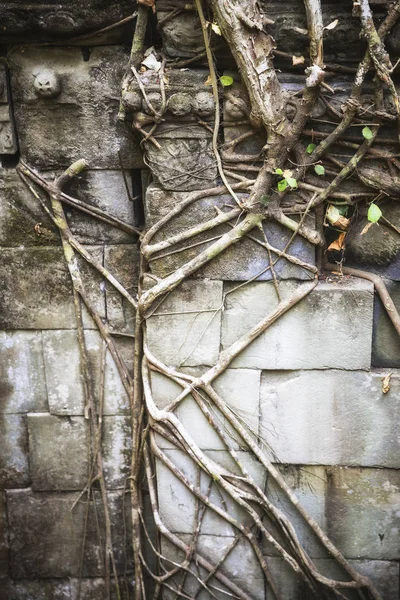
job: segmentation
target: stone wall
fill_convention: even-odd
[[[89,500],[83,491],[88,479],[89,424],[86,415],[72,290],[57,230],[14,169],[19,156],[50,181],[77,158],[85,158],[90,166],[67,191],[130,225],[140,225],[141,207],[127,196],[121,164],[134,197],[149,179],[139,142],[117,118],[121,80],[129,54],[127,29],[96,37],[55,46],[13,45],[26,41],[65,39],[109,24],[131,13],[126,1],[93,12],[76,6],[73,19],[67,6],[58,12],[48,7],[43,19],[23,8],[19,22],[10,9],[4,43],[10,44],[4,81],[9,93],[0,98],[6,113],[0,177],[0,596],[1,600],[69,600],[106,598],[100,537],[105,529],[99,490]],[[215,382],[216,390],[263,445],[309,512],[357,570],[369,576],[386,600],[399,599],[400,458],[398,428],[400,402],[400,343],[370,282],[331,275],[320,281],[314,291],[242,352]],[[150,351],[166,364],[192,375],[200,375],[214,365],[220,353],[278,305],[264,241],[282,253],[290,236],[282,226],[266,224],[265,229],[224,253],[174,290],[147,320],[147,341]],[[157,135],[159,149],[148,139],[143,145],[153,174],[143,199],[146,227],[155,223],[192,191],[200,191],[219,183],[211,145],[214,105],[204,61],[191,68],[170,69],[167,88],[168,114]],[[104,396],[103,453],[117,571],[122,577],[126,597],[131,599],[134,583],[129,532],[130,406],[112,357],[107,353],[102,375],[103,342],[89,314],[84,314],[85,337],[97,398]],[[204,557],[216,562],[227,552],[222,570],[252,598],[266,600],[272,598],[247,540],[235,541],[235,529],[214,512],[206,510],[197,544]],[[68,208],[66,213],[75,237],[135,296],[140,265],[137,237]],[[98,273],[82,262],[86,285],[101,317],[109,324],[126,363],[133,365],[134,312]],[[157,484],[161,516],[169,529],[187,543],[193,535],[196,507],[194,497],[161,461],[157,461]],[[234,437],[234,447],[258,484],[293,521],[306,550],[324,575],[345,576],[280,493],[261,466]],[[234,470],[231,457],[192,397],[188,395],[175,412],[205,455]],[[190,9],[161,28],[162,43],[168,58],[191,58],[203,48],[196,16]],[[298,262],[282,257],[276,267],[282,297],[286,297],[301,281],[314,279],[316,259],[312,244],[297,238],[291,249]],[[229,195],[202,196],[156,235],[152,244],[186,231],[232,205]],[[197,255],[210,237],[226,232],[226,224],[197,236],[197,246],[164,257],[162,249],[154,253],[142,285],[146,289]],[[225,142],[246,132],[240,122],[247,104],[236,72],[235,85],[224,97]],[[307,597],[301,583],[286,567],[272,546],[265,544],[264,555],[285,600]],[[164,453],[190,481],[206,492],[211,482],[184,453],[160,436],[158,442]],[[358,38],[345,12],[339,28],[328,34],[328,58],[339,60],[351,41],[357,56]],[[371,266],[368,255],[355,246],[353,259],[390,278],[389,288],[400,309],[398,255]],[[275,36],[287,52],[298,28],[296,3],[284,3],[291,20],[277,14]],[[151,382],[157,407],[164,408],[179,394],[181,388],[155,372]],[[124,100],[127,108],[142,117],[150,112],[134,84]],[[153,103],[158,103],[159,81],[151,68],[140,75]],[[235,150],[240,155],[256,155],[265,140],[256,135]],[[164,539],[161,551],[173,561],[184,557]],[[223,69],[234,66],[225,47],[217,54]],[[187,578],[185,591],[190,598],[199,592],[195,578]],[[230,500],[212,492],[213,503],[223,509]],[[300,85],[296,75],[283,75],[290,90]],[[236,505],[228,507],[245,526],[247,517]],[[391,372],[390,391],[384,395],[381,380]],[[233,435],[222,414],[214,413],[223,430]],[[169,13],[168,2],[159,2],[159,20]],[[330,84],[347,91],[350,83],[345,79]],[[216,580],[218,598],[226,598],[223,584]],[[392,36],[393,47],[399,42],[397,29]]]

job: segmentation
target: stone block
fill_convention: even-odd
[[[277,321],[242,352],[230,366],[238,368],[250,367],[270,370],[305,369],[342,369],[353,370],[370,368],[371,350],[373,298],[373,287],[370,282],[358,280],[350,280],[342,283],[330,283],[322,282],[302,301]],[[269,282],[255,282],[229,294],[226,300],[226,306],[222,319],[222,349],[227,348],[275,309],[278,303],[273,283]],[[280,287],[282,298],[287,297],[296,290],[299,284],[292,282],[281,282]],[[226,284],[225,292],[232,290],[232,284]]]
[[[165,524],[171,531],[181,533],[193,533],[196,525],[196,501],[191,491],[170,471],[168,467],[158,459],[157,464],[157,479],[158,495],[160,499],[160,515]],[[167,449],[163,451],[166,455],[194,486],[198,486],[200,480],[200,488],[205,496],[208,492],[211,503],[226,511],[245,525],[249,524],[249,516],[223,491],[217,490],[214,483],[210,489],[210,477],[204,473],[200,473],[194,462],[180,450],[171,450]],[[236,534],[233,527],[214,511],[207,509],[201,527],[201,533],[224,537]],[[258,463],[246,452],[239,452],[240,459],[261,487],[265,486],[265,472],[262,466]],[[227,451],[205,451],[206,456],[237,475],[241,474],[237,466],[232,461]]]
[[[224,554],[228,554],[217,571],[226,576],[245,593],[255,600],[265,600],[265,586],[263,574],[250,543],[243,539],[228,552],[234,541],[234,537],[220,537],[216,535],[205,535],[201,534],[198,539],[197,546],[197,552],[212,564],[217,565]],[[208,600],[212,597],[210,593],[201,589],[200,584],[194,577],[187,576],[185,582],[184,592],[191,598],[195,597],[201,600]],[[185,557],[182,551],[177,549],[171,542],[163,539],[162,544],[162,550],[164,555],[175,562],[183,562]],[[232,595],[232,591],[228,590],[217,578],[210,578],[210,588],[218,600],[223,600]],[[193,571],[204,581],[209,572],[197,564],[192,566]],[[190,545],[191,541],[191,536],[181,533],[180,537],[185,544]],[[172,600],[176,595],[170,590],[165,590],[165,598]],[[179,587],[180,575],[172,580],[175,588]]]
[[[72,506],[76,502],[78,494],[70,492],[33,492],[29,490],[13,490],[7,492],[7,503],[10,531],[10,556],[11,576],[16,579],[26,579],[78,577],[79,573],[82,540],[87,504],[86,497],[82,497],[72,511]],[[117,569],[119,573],[124,572],[125,554],[128,565],[132,560],[129,530],[130,526],[129,511],[122,492],[108,492],[108,500],[110,513],[113,543]],[[86,544],[83,565],[83,577],[101,577],[104,569],[93,507],[92,499],[89,505],[89,515],[86,533]],[[99,493],[95,492],[100,531],[104,541],[104,516]],[[124,521],[127,525],[128,533],[125,540],[124,529]],[[121,518],[126,508],[126,519]]]
[[[10,66],[16,121],[22,158],[29,163],[43,168],[66,167],[78,159],[85,158],[92,168],[119,169],[118,151],[120,151],[125,168],[141,168],[143,164],[140,148],[129,133],[124,123],[117,120],[119,106],[120,84],[128,59],[127,50],[121,46],[109,46],[93,48],[87,61],[83,59],[81,49],[70,47],[43,47],[37,48],[30,46],[28,50],[16,49],[10,57]]]
[[[3,414],[0,417],[0,489],[11,488],[22,488],[29,485],[30,479],[28,455],[28,438],[26,420],[25,415]]]
[[[325,532],[327,526],[325,513],[326,507],[327,478],[324,468],[311,466],[299,467],[291,465],[280,465],[278,468],[286,482],[298,498],[300,505],[304,507],[308,513]],[[325,557],[329,555],[319,541],[317,537],[270,475],[267,481],[267,495],[271,502],[288,517],[294,527],[300,543],[310,557]],[[277,556],[277,550],[269,543],[265,541],[264,554],[271,556]],[[277,541],[281,543],[281,536],[274,530],[274,526],[268,522],[267,526],[276,537]]]
[[[32,489],[41,491],[56,490],[81,490],[86,484],[88,479],[89,465],[89,424],[87,420],[80,416],[66,417],[59,417],[47,414],[30,414],[28,418],[30,446],[30,464],[32,476]],[[129,419],[125,417],[112,416],[103,418],[103,425],[102,448],[104,473],[107,487],[116,489],[124,487],[129,471],[131,440]]]
[[[34,331],[1,331],[0,336],[0,386],[1,394],[0,413],[11,413],[42,412],[47,410],[47,394],[45,378],[41,332]]]
[[[372,365],[377,367],[400,368],[400,339],[392,324],[382,303],[379,297],[376,294],[374,308],[374,321],[372,351]],[[397,309],[400,310],[400,281],[385,281],[388,290]]]
[[[334,370],[321,371],[263,372],[261,388],[261,435],[282,463],[305,464],[374,466],[400,468],[400,441],[398,437],[396,415],[400,414],[400,377],[398,373],[393,374],[390,383],[390,390],[386,396],[382,391],[382,380],[387,372],[369,372]]]
[[[8,571],[8,537],[7,524],[6,505],[5,492],[0,492],[0,589],[2,584],[2,580],[7,577]]]
[[[105,247],[104,260],[104,265],[125,288],[134,299],[137,299],[137,291],[139,271],[139,251],[137,245],[114,245]],[[113,330],[134,333],[135,327],[135,317],[136,313],[134,307],[112,286],[107,281],[106,286],[106,300],[107,318]]]
[[[236,414],[249,429],[257,435],[259,428],[259,413],[260,371],[245,369],[228,369],[214,381],[214,388],[224,401],[234,410]],[[180,403],[174,412],[200,449],[216,449],[221,450],[225,449],[225,444],[211,425],[193,398],[189,396]],[[181,386],[156,372],[152,372],[151,378],[153,397],[158,407],[163,408],[175,399],[182,390]],[[231,427],[223,415],[213,406],[213,413],[219,426],[223,428],[233,446],[239,449],[241,441],[237,434],[233,432]],[[173,447],[169,441],[160,437],[160,446],[167,448]],[[201,374],[197,368],[197,375]]]
[[[43,335],[46,376],[50,413],[61,416],[72,415],[84,415],[84,396],[80,373],[80,356],[76,330],[62,331],[44,331]],[[104,381],[104,407],[103,411],[105,415],[127,414],[129,410],[129,400],[124,389],[113,358],[108,351],[106,357]],[[100,390],[101,372],[101,336],[97,331],[85,330],[85,337],[86,346],[88,354],[95,396],[98,402]],[[119,351],[129,370],[132,370],[133,363],[134,345],[130,339],[118,339],[116,343]]]
[[[328,535],[346,557],[355,559],[398,560],[400,551],[398,542],[400,521],[400,474],[399,470],[351,468],[336,467],[328,470],[328,496],[329,500],[327,510]]]
[[[9,586],[9,593],[8,600],[49,600],[72,600],[72,592],[70,579],[24,579],[20,580],[10,581]]]
[[[51,247],[33,247],[28,249],[22,248],[2,249],[2,262],[0,266],[0,278],[3,284],[0,290],[0,327],[4,329],[68,329],[77,327],[72,292],[72,284],[63,253],[61,248]],[[100,316],[105,317],[104,295],[101,286],[101,276],[87,263],[79,260],[86,289]],[[84,325],[89,328],[96,327],[84,308]],[[101,260],[102,248],[92,247],[90,251],[96,259]]]
[[[197,271],[192,277],[203,278],[242,281],[258,277],[259,280],[270,280],[272,276],[269,268],[269,257],[266,248],[261,245],[265,240],[259,231],[253,231],[250,238],[246,237],[214,259],[207,265]],[[179,243],[166,250],[154,254],[150,263],[150,269],[155,276],[164,277],[198,255],[210,244],[206,241],[226,233],[231,229],[227,223]],[[217,209],[227,212],[236,206],[229,195],[206,197],[192,203],[169,223],[164,226],[158,234],[154,236],[152,243],[156,243],[194,227],[215,217]],[[151,225],[165,215],[177,204],[186,199],[187,195],[182,192],[165,192],[152,183],[146,191],[146,220]],[[288,229],[271,221],[264,223],[264,231],[270,245],[279,250],[283,250],[291,235]],[[282,279],[311,279],[314,275],[309,271],[284,259],[280,259],[277,263],[275,269],[277,276]],[[298,236],[291,245],[291,254],[311,265],[315,265],[315,251],[313,246]],[[195,243],[199,245],[163,258],[156,258],[172,250],[184,248]],[[310,215],[308,225],[312,227],[314,223],[314,217]],[[237,216],[229,222],[234,225],[237,221]],[[277,259],[277,255],[272,253],[273,259]],[[238,197],[245,197],[242,193]]]
[[[166,298],[157,311],[147,321],[148,347],[155,356],[166,364],[180,366],[213,365],[218,357],[220,342],[220,325],[221,321],[220,310],[222,303],[222,281],[192,281],[188,280],[184,282]]]

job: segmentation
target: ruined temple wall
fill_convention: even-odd
[[[16,600],[31,598],[76,600],[86,505],[83,497],[71,513],[71,506],[87,482],[88,425],[85,415],[72,293],[57,231],[12,167],[17,143],[22,158],[50,179],[78,158],[88,159],[89,168],[68,191],[132,225],[140,218],[140,209],[127,197],[118,151],[135,197],[148,177],[138,143],[117,120],[121,78],[129,54],[125,45],[100,42],[89,53],[78,46],[13,48],[8,57],[15,129],[10,153],[3,150],[0,197],[0,304],[0,432],[0,597]],[[319,283],[311,295],[266,332],[237,358],[216,382],[216,389],[265,444],[306,508],[356,568],[370,576],[386,600],[397,600],[399,593],[399,530],[400,458],[397,427],[400,401],[400,346],[370,282],[332,277]],[[155,357],[190,374],[199,375],[214,364],[221,352],[278,304],[269,271],[247,286],[238,287],[268,267],[268,256],[259,242],[247,239],[174,290],[148,320],[148,345]],[[213,108],[204,65],[171,74],[169,95],[182,93],[205,103],[204,116],[208,129],[193,120],[193,103],[184,115],[181,102],[167,117],[171,120],[159,135],[160,155],[147,143],[148,157],[159,164],[143,198],[147,226],[153,224],[188,193],[217,184],[218,177],[210,147]],[[129,406],[112,359],[108,355],[104,383],[104,455],[118,569],[132,585],[130,545],[125,535],[123,514],[128,504],[124,494],[129,473]],[[134,295],[137,289],[138,251],[136,238],[67,209],[68,218],[77,237]],[[161,514],[170,529],[187,541],[193,529],[195,508],[194,499],[160,462],[157,471]],[[84,279],[100,313],[115,332],[134,334],[134,313],[102,279],[87,266]],[[176,412],[202,450],[231,468],[230,457],[190,396]],[[227,560],[233,577],[253,598],[267,599],[263,577],[249,547],[241,541]],[[102,598],[104,584],[95,519],[91,511],[81,593],[84,598]],[[216,516],[206,513],[199,544],[205,556],[218,557],[233,540],[234,530]],[[177,40],[178,25],[163,41],[168,55],[189,58],[198,50],[198,33],[190,12],[182,26],[185,35]],[[203,198],[182,213],[158,239],[183,231],[214,215],[215,199]],[[198,247],[151,262],[143,284],[146,289],[197,254]],[[300,598],[299,581],[285,569],[271,547],[264,552],[286,600]],[[100,390],[101,340],[88,314],[84,315],[85,332],[96,389]],[[310,272],[283,259],[276,265],[283,297],[303,280],[312,278]],[[258,483],[276,498],[281,509],[290,511],[259,465],[235,441],[237,449]],[[299,521],[300,537],[322,571],[335,575],[333,563]],[[180,390],[155,373],[151,382],[158,407],[166,406]],[[160,445],[194,484],[199,476],[191,460],[160,439]],[[391,277],[390,286],[396,304],[400,298],[397,258],[378,270]],[[279,225],[269,226],[264,231],[271,246],[283,249],[289,236]],[[297,239],[292,253],[308,264],[315,264],[314,248]],[[133,362],[133,339],[118,337],[125,360]],[[233,122],[241,117],[224,98],[224,118]],[[390,392],[382,394],[382,377],[392,372]],[[176,559],[176,551],[163,544],[163,552]],[[217,200],[221,208],[230,203],[228,195]],[[235,125],[225,131],[225,139],[234,134]],[[202,474],[201,485],[207,491],[208,481]],[[255,152],[250,144],[238,152]],[[282,24],[281,40],[288,35]],[[56,77],[47,84],[49,71]]]

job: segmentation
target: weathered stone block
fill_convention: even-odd
[[[293,308],[262,334],[234,360],[231,366],[239,368],[247,367],[271,370],[278,369],[319,369],[340,368],[352,370],[359,369],[370,369],[371,351],[373,296],[373,285],[367,281],[351,280],[343,283],[333,284],[321,282],[303,301]],[[224,350],[275,309],[278,303],[273,283],[265,282],[255,282],[229,294],[222,320],[222,345]],[[292,282],[281,282],[280,287],[282,298],[292,294],[299,284]],[[233,286],[226,283],[226,291],[231,290]]]
[[[47,394],[45,378],[41,332],[33,331],[2,331],[0,335],[0,386],[1,394],[0,413],[11,413],[42,412],[47,410]]]
[[[61,248],[49,247],[33,247],[28,249],[23,248],[7,249],[2,249],[2,261],[0,265],[0,278],[3,284],[0,290],[0,327],[4,329],[67,329],[76,327],[76,321],[72,293],[72,284],[63,253]],[[100,316],[105,317],[104,295],[100,286],[102,278],[92,267],[83,261],[79,261],[86,290]],[[84,308],[84,325],[89,328],[96,327]],[[93,246],[90,251],[96,259],[101,260],[102,250]]]
[[[260,232],[256,231],[251,233],[251,238],[245,237],[235,245],[230,247],[204,267],[196,272],[193,277],[239,281],[246,281],[256,277],[260,280],[270,280],[272,277],[267,249],[261,245],[266,243]],[[207,197],[194,202],[167,224],[152,238],[152,243],[157,243],[194,227],[215,217],[217,209],[227,212],[236,206],[229,195]],[[179,243],[166,250],[154,254],[150,263],[152,273],[162,278],[194,258],[211,243],[206,241],[229,232],[230,226],[225,224]],[[152,183],[146,191],[146,221],[151,225],[165,215],[177,204],[186,199],[187,195],[182,192],[165,192]],[[270,246],[282,251],[292,234],[288,229],[272,221],[264,223],[264,230]],[[309,271],[282,258],[276,263],[275,272],[280,279],[311,279],[314,275]],[[291,246],[290,253],[310,265],[315,265],[315,251],[313,246],[298,236]],[[205,242],[196,246],[160,259],[156,258],[172,250],[181,249],[198,242]],[[309,216],[308,225],[312,227],[314,223],[314,216]],[[234,225],[237,221],[237,216],[229,222]],[[272,253],[273,261],[278,257]]]
[[[28,600],[32,599],[39,600],[72,600],[73,596],[72,597],[71,581],[68,579],[36,579],[32,580],[26,579],[22,580],[10,581],[9,586],[9,593],[8,600]]]
[[[128,59],[126,49],[120,46],[94,47],[88,61],[84,61],[80,48],[67,47],[61,48],[36,48],[31,46],[23,51],[15,50],[10,57],[16,124],[18,130],[21,155],[27,162],[46,168],[68,166],[77,159],[86,158],[91,168],[119,169],[118,151],[120,151],[125,168],[142,168],[143,162],[139,146],[128,132],[124,123],[118,122],[117,117],[119,105],[120,84]]]
[[[148,346],[152,353],[166,364],[180,366],[213,365],[218,357],[220,342],[220,326],[221,320],[220,309],[222,302],[222,281],[185,281],[167,297],[158,310],[147,321]]]
[[[8,538],[7,523],[6,508],[5,493],[0,491],[0,590],[2,585],[2,579],[7,577],[8,571]],[[0,596],[1,599],[1,593]]]
[[[311,466],[299,467],[288,465],[286,466],[278,466],[286,482],[294,492],[300,503],[324,531],[326,531],[326,503],[327,481],[326,473],[324,468]],[[267,495],[273,504],[289,518],[303,547],[310,557],[325,557],[329,555],[319,541],[317,537],[275,482],[272,477],[268,477],[267,486]],[[265,542],[264,554],[275,556],[277,552],[271,543]],[[279,533],[276,541],[282,541]],[[270,532],[275,533],[273,526]]]
[[[7,491],[7,505],[10,528],[10,561],[12,577],[18,579],[78,577],[82,542],[87,504],[86,497],[81,498],[72,511],[72,507],[77,498],[77,493],[65,492],[33,492],[29,490]],[[108,498],[113,538],[113,545],[118,572],[123,572],[126,552],[128,564],[132,560],[128,533],[125,543],[123,511],[127,505],[121,492],[108,492]],[[104,568],[98,538],[92,500],[89,505],[89,516],[87,528],[87,539],[83,565],[83,576],[102,576]],[[104,537],[104,518],[99,493],[96,491],[96,501],[101,533]],[[127,509],[125,521],[129,529],[129,513]]]
[[[90,442],[88,421],[82,417],[59,417],[47,414],[30,414],[28,418],[30,446],[30,462],[32,477],[32,489],[37,490],[73,490],[82,489],[86,484],[88,479],[89,459],[89,446]],[[104,473],[108,488],[122,488],[129,473],[129,451],[131,446],[130,423],[128,417],[103,417],[103,426],[102,449]]]
[[[80,356],[76,330],[63,331],[44,331],[43,334],[45,366],[50,413],[61,416],[72,415],[84,415],[84,395],[80,372]],[[106,357],[104,380],[104,415],[126,414],[129,410],[129,401],[113,358],[108,351]],[[85,341],[88,354],[95,398],[99,398],[100,389],[101,349],[101,336],[97,331],[85,330]],[[118,349],[128,368],[132,370],[134,349],[134,345],[130,339],[118,339],[117,344]]]
[[[328,478],[329,486],[328,493],[329,501],[327,510],[328,534],[347,558],[386,560],[398,560],[400,551],[398,542],[400,521],[400,474],[399,470],[378,469],[346,468],[339,467],[328,470]]]
[[[257,435],[259,428],[259,414],[260,372],[255,370],[245,369],[227,369],[214,383],[214,388],[221,397],[235,412],[248,427]],[[175,412],[183,425],[201,449],[225,449],[225,444],[210,424],[191,395],[178,405]],[[153,397],[157,405],[161,408],[165,407],[177,397],[182,390],[181,386],[154,371],[151,376]],[[241,440],[237,434],[233,432],[227,420],[214,406],[213,411],[217,423],[224,431],[236,449],[240,446]],[[172,443],[160,437],[160,447],[170,448]],[[197,375],[201,374],[199,369]]]
[[[382,379],[388,373],[380,372],[361,372],[338,370],[321,371],[265,372],[262,377],[261,394],[261,436],[282,462],[295,464],[350,465],[400,467],[400,441],[397,434],[397,420],[395,416],[400,412],[400,378],[397,373],[392,376],[390,384],[391,388],[386,396],[382,391]]]
[[[382,303],[378,296],[376,296],[374,307],[374,323],[372,353],[372,365],[378,367],[400,368],[400,339],[392,324]],[[400,282],[390,281],[385,281],[386,285],[394,303],[399,311],[400,309]]]
[[[28,439],[26,421],[26,417],[22,415],[2,414],[0,417],[0,489],[11,488],[22,488],[29,485],[30,479],[28,455]]]
[[[196,500],[191,492],[169,469],[161,460],[157,460],[157,479],[158,493],[160,500],[160,514],[167,527],[173,532],[186,533],[194,532],[196,520]],[[200,472],[194,462],[180,450],[171,450],[167,449],[163,451],[167,456],[194,486],[198,486],[200,477],[200,487],[204,495],[208,494],[210,483],[210,477]],[[205,513],[201,528],[202,533],[224,537],[234,535],[234,528],[214,511],[208,509]],[[211,502],[229,513],[244,524],[249,524],[249,517],[226,493],[217,491],[213,484],[209,497]],[[244,465],[261,488],[265,485],[265,472],[263,467],[247,453],[239,451],[239,456]],[[206,456],[236,474],[241,474],[238,468],[232,461],[227,451],[205,451]]]
[[[104,265],[125,288],[135,300],[137,297],[137,292],[139,268],[139,251],[137,245],[127,245],[114,245],[105,247],[104,260]],[[120,331],[134,333],[135,327],[135,317],[136,313],[134,307],[112,286],[107,281],[106,286],[106,298],[107,318],[111,327],[116,331]]]
[[[250,544],[247,540],[243,539],[232,549],[228,551],[234,541],[234,537],[220,537],[216,535],[207,535],[201,534],[198,539],[197,548],[198,553],[212,564],[217,565],[223,556],[228,554],[218,570],[226,576],[245,593],[255,600],[265,600],[265,584],[263,574]],[[210,593],[201,590],[199,582],[193,577],[187,576],[184,589],[187,595],[191,597],[197,597],[201,600],[207,600],[212,597]],[[185,557],[182,551],[177,549],[171,542],[163,539],[162,544],[163,554],[175,562],[183,562]],[[217,578],[210,578],[210,587],[217,600],[223,600],[233,594],[229,591]],[[192,566],[193,572],[199,575],[204,580],[209,572],[197,564]],[[190,545],[191,541],[191,536],[181,533],[180,537],[185,544]],[[175,597],[175,593],[167,589],[165,597],[171,600]],[[172,581],[179,587],[180,575]]]

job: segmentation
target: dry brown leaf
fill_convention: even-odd
[[[210,74],[204,84],[206,86],[211,86],[212,84],[212,80]]]
[[[360,235],[365,235],[363,234],[367,233],[370,228],[374,223],[370,222],[368,222],[364,227],[361,232]]]
[[[390,380],[392,376],[393,373],[391,372],[382,379],[382,393],[385,394],[389,392],[390,390]]]
[[[305,60],[305,57],[303,56],[299,56],[293,55],[292,58],[292,65],[294,66],[304,64]]]
[[[330,251],[337,250],[339,251],[343,249],[345,245],[345,239],[346,233],[342,232],[336,240],[329,245],[328,250]]]

